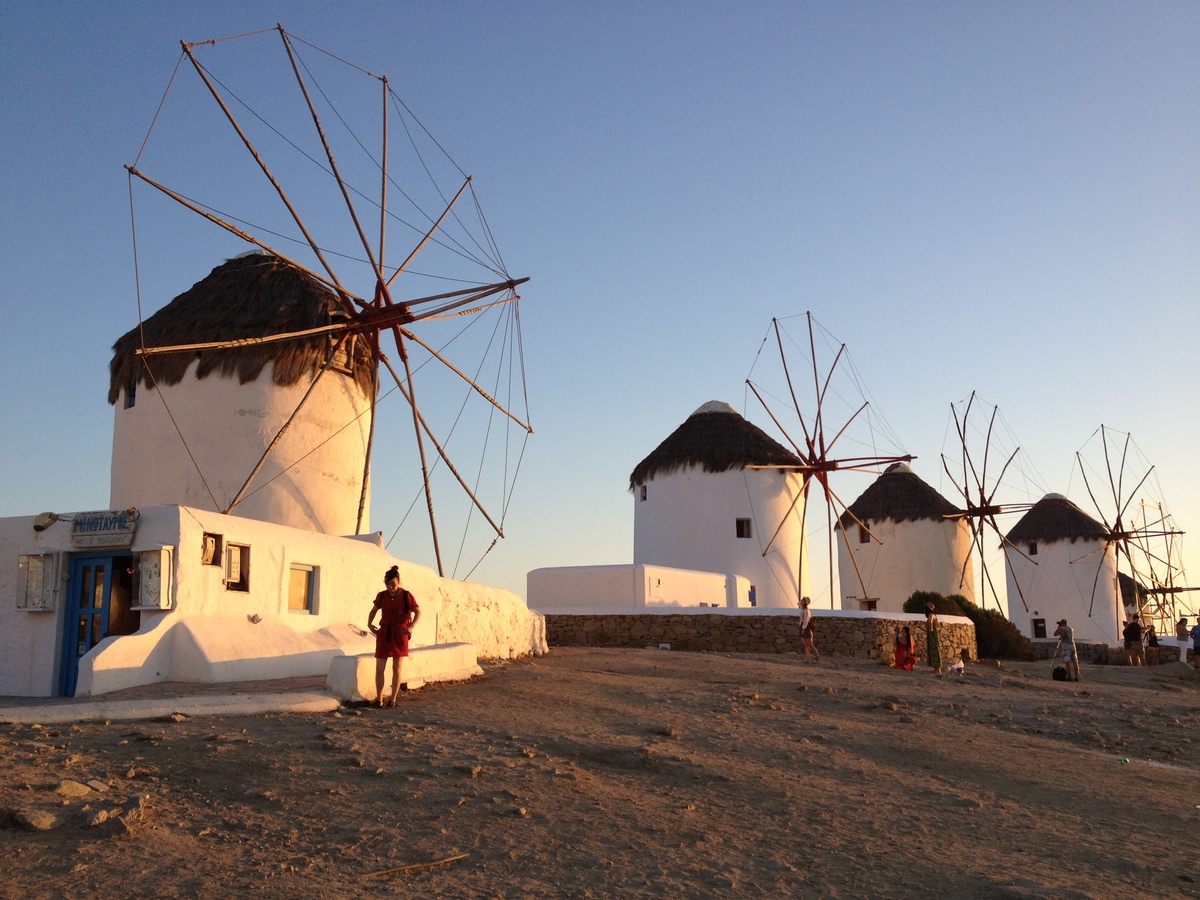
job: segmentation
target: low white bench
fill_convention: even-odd
[[[409,648],[409,656],[400,658],[399,678],[402,685],[411,691],[429,682],[462,681],[483,673],[478,663],[475,644],[462,642]],[[338,698],[345,702],[354,702],[373,699],[375,695],[376,660],[373,655],[339,656],[331,659],[326,686]],[[385,671],[385,696],[391,691],[392,663],[388,662]]]

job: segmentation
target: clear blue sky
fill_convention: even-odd
[[[849,348],[857,372],[919,474],[951,497],[938,454],[949,451],[950,405],[974,391],[999,409],[1035,475],[1036,488],[996,499],[1022,501],[1056,490],[1089,507],[1073,458],[1101,424],[1133,434],[1200,567],[1199,409],[1200,353],[1200,5],[1193,3],[452,3],[392,3],[9,3],[0,10],[0,240],[3,366],[0,516],[107,505],[112,413],[105,400],[111,342],[137,322],[126,176],[179,54],[179,44],[271,27],[275,24],[388,78],[470,175],[511,273],[532,276],[521,307],[534,429],[502,542],[473,577],[524,593],[524,573],[535,567],[630,562],[632,555],[631,469],[703,401],[721,398],[767,427],[743,388],[771,319],[811,312]],[[151,310],[205,275],[228,247],[187,243],[148,262]],[[400,502],[376,494],[376,528]],[[866,484],[849,480],[840,487],[851,500]]]

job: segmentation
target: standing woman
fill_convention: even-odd
[[[388,707],[396,707],[400,685],[399,676],[400,658],[409,656],[408,644],[412,631],[419,617],[419,609],[413,594],[401,588],[398,567],[393,565],[384,575],[386,590],[376,595],[368,620],[368,629],[376,638],[376,697],[372,703],[373,707],[382,707],[386,664],[388,659],[392,659],[392,688]],[[374,623],[377,614],[381,614],[378,628]]]
[[[934,604],[928,603],[925,610],[926,622],[928,664],[935,673],[940,673],[941,668],[940,651],[937,629],[937,617]]]
[[[815,646],[815,620],[809,608],[811,603],[810,598],[806,596],[801,598],[800,605],[801,610],[800,617],[801,635],[805,656],[805,662],[819,663],[820,656]]]

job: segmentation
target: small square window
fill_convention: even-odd
[[[126,409],[135,407],[136,403],[137,380],[135,379],[127,388],[124,399],[124,407]]]
[[[226,546],[224,560],[224,579],[227,591],[249,592],[250,558],[250,546],[229,543]]]
[[[749,539],[752,535],[750,518],[737,518],[735,521],[736,533],[736,537],[740,539],[744,538]]]
[[[288,605],[290,611],[313,613],[315,608],[316,567],[299,564],[292,564],[290,568]]]
[[[640,487],[640,500],[644,502],[647,498],[647,486],[643,484]]]
[[[1038,551],[1037,542],[1030,542],[1028,546],[1028,555],[1033,556],[1037,555]]]
[[[871,539],[870,533],[866,527],[860,524],[858,527],[858,535],[859,543],[869,543]]]

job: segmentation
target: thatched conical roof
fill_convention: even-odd
[[[905,463],[895,463],[887,468],[848,508],[839,519],[842,526],[847,527],[857,522],[890,520],[896,522],[925,520],[944,521],[945,517],[962,511],[919,477]]]
[[[753,465],[802,466],[800,458],[743,418],[727,404],[712,400],[700,407],[653,451],[635,467],[630,477],[630,488],[644,484],[658,475],[668,474],[688,466],[699,466],[706,472],[717,473]]]
[[[213,269],[207,276],[115,342],[110,367],[109,404],[115,404],[122,390],[151,382],[144,363],[135,353],[144,339],[146,347],[222,341],[283,333],[328,325],[346,317],[337,296],[306,273],[272,255],[253,253],[236,257]],[[195,375],[199,380],[213,374],[238,378],[243,385],[258,378],[267,363],[273,363],[273,382],[287,387],[317,373],[327,360],[332,340],[328,335],[246,347],[174,353],[148,357],[159,385],[179,384],[193,360],[200,359]],[[372,359],[366,341],[355,340],[352,368],[357,385],[369,396],[373,377]]]
[[[1015,543],[1033,541],[1053,542],[1063,540],[1074,542],[1081,539],[1102,539],[1108,534],[1105,526],[1082,511],[1063,495],[1052,493],[1039,500],[1016,524],[1007,534],[1008,540]]]

